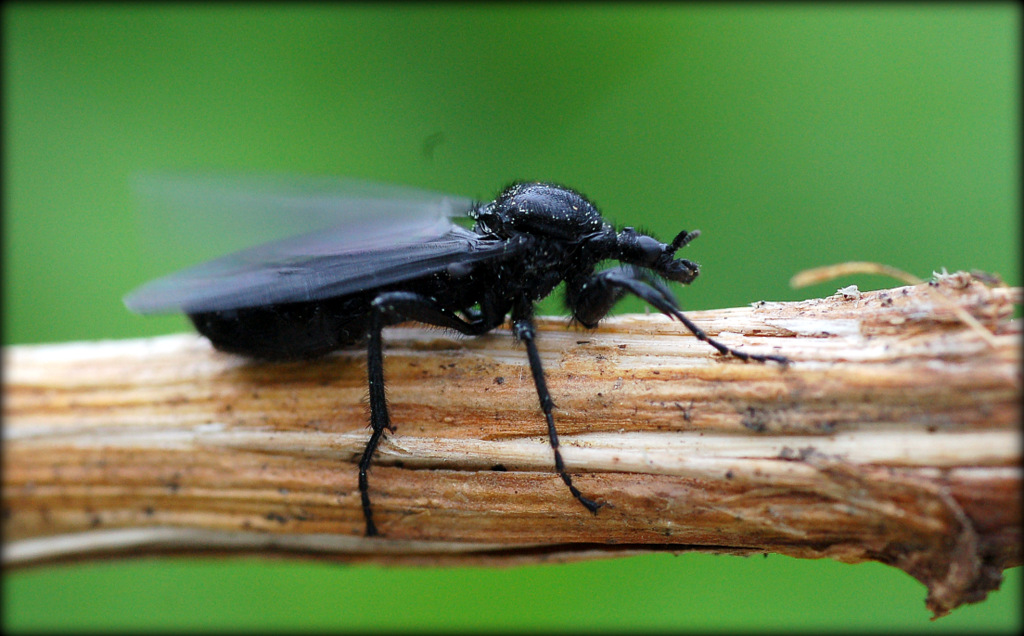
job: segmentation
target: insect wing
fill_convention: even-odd
[[[326,231],[341,225],[364,228],[363,232],[396,228],[413,233],[435,229],[440,235],[447,227],[447,218],[465,215],[473,204],[469,199],[402,186],[334,177],[299,175],[236,175],[140,174],[133,179],[132,185],[145,252],[172,271],[265,243],[314,232]]]
[[[450,268],[514,254],[518,244],[485,238],[446,220],[443,228],[418,226],[342,226],[251,248],[151,281],[125,297],[125,306],[138,313],[155,313],[179,311],[190,313],[294,302],[311,301],[353,293],[435,273]]]
[[[454,227],[449,217],[464,215],[472,206],[472,200],[408,187],[341,178],[282,175],[210,176],[152,174],[136,176],[133,186],[146,219],[155,253],[166,252],[170,262],[197,251],[209,258],[238,250],[244,250],[151,282],[124,297],[128,308],[141,314],[190,310],[200,311],[322,298],[317,291],[338,281],[317,270],[330,262],[336,275],[343,277],[359,271],[361,280],[375,267],[366,261],[369,257],[398,271],[414,255],[430,252],[435,259],[460,247],[445,237]],[[416,250],[397,250],[415,244]]]

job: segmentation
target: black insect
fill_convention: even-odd
[[[368,218],[241,251],[148,283],[125,297],[127,308],[140,313],[183,311],[217,349],[254,358],[273,360],[312,358],[346,347],[367,346],[371,435],[359,464],[359,486],[367,536],[378,534],[370,501],[367,473],[384,430],[391,429],[384,387],[382,328],[411,320],[446,328],[468,335],[480,335],[502,325],[509,314],[513,336],[525,346],[553,452],[555,469],[574,497],[594,514],[603,504],[582,495],[564,468],[552,412],[553,406],[535,341],[534,303],[548,295],[562,280],[566,282],[566,303],[575,321],[592,329],[626,293],[634,294],[687,328],[718,351],[745,360],[786,362],[782,356],[747,354],[718,343],[682,314],[664,280],[688,284],[699,274],[698,264],[674,255],[699,234],[683,231],[667,244],[627,227],[617,231],[581,193],[550,183],[516,183],[505,189],[494,201],[484,204],[419,194],[409,197],[409,190],[363,185],[361,194],[290,195],[277,200],[261,196],[260,205],[287,209],[295,204],[320,211],[337,208],[341,213],[358,206],[375,210]],[[468,230],[446,218],[456,212],[466,213],[476,223]],[[595,272],[596,264],[611,258],[621,265]],[[393,211],[404,209],[395,221]]]

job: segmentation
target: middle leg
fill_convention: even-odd
[[[573,483],[570,475],[566,472],[563,459],[559,447],[559,441],[553,415],[554,403],[548,389],[539,353],[535,341],[536,333],[532,318],[532,308],[528,302],[522,301],[514,312],[512,322],[513,333],[517,339],[525,344],[532,374],[542,410],[546,419],[550,444],[553,450],[556,471],[576,499],[591,512],[596,514],[599,508],[608,504],[595,501],[583,496]]]

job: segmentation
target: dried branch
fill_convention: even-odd
[[[1020,321],[1011,318],[1021,290],[990,286],[965,273],[941,278],[934,287],[952,302],[939,302],[920,285],[860,294],[851,288],[828,298],[690,314],[696,322],[730,346],[790,357],[792,365],[750,364],[722,357],[664,316],[623,316],[594,331],[568,330],[561,319],[542,319],[539,339],[568,467],[582,492],[608,504],[595,516],[582,509],[557,478],[524,353],[511,345],[507,330],[471,340],[424,328],[394,328],[386,333],[390,406],[397,430],[381,446],[370,478],[377,523],[386,538],[364,539],[355,464],[367,438],[364,352],[345,352],[314,363],[262,364],[215,352],[199,336],[181,335],[139,340],[10,347],[4,350],[3,559],[8,566],[63,559],[175,551],[284,553],[313,557],[425,563],[507,563],[688,550],[746,554],[772,551],[798,557],[881,562],[903,569],[929,586],[928,606],[939,616],[998,587],[1003,569],[1021,563]],[[956,318],[960,306],[992,331],[991,343]]]

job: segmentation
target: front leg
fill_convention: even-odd
[[[574,316],[582,325],[593,328],[606,315],[613,305],[627,293],[632,293],[671,318],[678,319],[699,339],[707,343],[724,355],[731,355],[745,361],[751,360],[762,362],[770,360],[784,364],[788,363],[788,358],[776,355],[750,354],[727,346],[710,337],[678,309],[675,298],[665,284],[644,270],[633,267],[623,266],[602,271],[589,278],[570,287],[567,299]]]
[[[647,271],[633,266],[624,265],[601,271],[587,278],[569,283],[566,288],[566,303],[572,313],[574,319],[585,327],[593,329],[631,289],[621,281],[628,279],[644,283],[651,288],[651,293],[658,295],[663,301],[675,306],[675,301],[672,293],[664,282]]]

